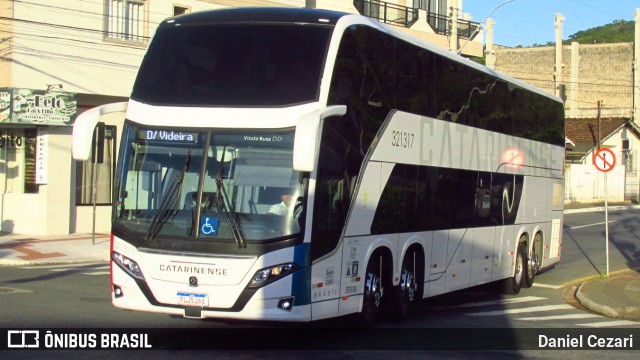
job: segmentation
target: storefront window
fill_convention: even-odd
[[[33,128],[0,128],[0,187],[3,193],[38,193],[38,187],[36,183],[36,168],[37,162],[36,158],[37,134],[37,130]]]
[[[112,193],[113,179],[115,168],[116,146],[116,126],[106,125],[104,128],[104,135],[103,140],[94,141],[94,145],[92,153],[88,161],[76,161],[76,205],[93,205],[94,185],[95,185],[95,203],[99,205],[107,205],[112,203]],[[96,151],[99,146],[100,150]],[[93,159],[97,156],[97,160]]]

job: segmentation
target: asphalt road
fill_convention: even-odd
[[[272,349],[281,343],[286,352],[274,350],[266,353],[279,358],[295,357],[340,359],[361,358],[378,359],[389,351],[404,358],[474,357],[555,358],[558,350],[533,351],[531,343],[539,336],[560,331],[570,331],[588,336],[603,328],[623,336],[640,328],[638,324],[614,323],[609,319],[593,315],[567,304],[566,293],[573,283],[587,277],[606,273],[606,264],[603,213],[569,214],[565,217],[562,260],[553,268],[539,275],[533,288],[523,289],[519,295],[510,297],[499,296],[489,287],[481,287],[429,299],[412,310],[411,318],[402,323],[381,322],[372,330],[350,330],[348,319],[344,319],[305,324],[204,321],[187,319],[159,314],[126,311],[115,308],[110,304],[108,263],[55,266],[0,267],[0,329],[36,329],[79,328],[88,331],[95,328],[132,329],[167,329],[154,338],[163,340],[155,347],[175,349],[157,354],[161,358],[167,355],[224,358],[234,357],[253,359],[266,357],[260,346]],[[610,272],[636,265],[640,255],[640,239],[636,230],[640,225],[640,210],[610,212],[610,247],[609,262]],[[562,350],[563,359],[601,357],[603,353]],[[52,356],[82,357],[83,352],[54,351]],[[459,349],[454,351],[427,351],[428,348],[443,348],[442,344],[453,344]],[[492,350],[480,353],[464,351],[466,345],[473,349],[487,347]],[[208,351],[187,351],[191,345],[206,347]],[[488,346],[496,338],[508,347],[502,351],[501,345]],[[616,358],[627,358],[627,352],[615,352]],[[320,349],[312,352],[304,351],[306,345]],[[115,353],[102,351],[100,356],[108,358]],[[366,351],[370,347],[386,351]],[[217,348],[213,355],[210,348]],[[236,348],[247,348],[240,352]]]

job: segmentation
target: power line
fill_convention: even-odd
[[[83,34],[96,34],[108,38],[108,36],[113,34],[124,35],[123,33],[116,33],[108,31],[42,22],[30,20],[5,17],[0,17],[0,20],[14,21],[18,27],[24,27],[31,30],[36,30],[44,26],[63,31],[73,31]],[[66,32],[67,37],[47,35],[38,35],[21,31],[17,33],[15,30],[11,32],[19,35],[32,37],[40,39],[56,40],[72,42],[79,44],[100,45],[132,49],[144,50],[144,48],[139,46],[122,43],[98,42],[69,38]],[[627,81],[608,78],[604,79],[599,83],[600,78],[595,77],[581,76],[577,84],[581,86],[615,87],[622,88],[634,88],[631,80]],[[520,71],[508,68],[502,71],[527,82],[533,82],[541,84],[551,84],[550,88],[555,85],[555,81],[546,79],[535,78],[536,75],[553,76],[553,73],[536,73]],[[52,9],[95,15],[103,18],[106,14],[91,11],[37,3],[24,0],[14,0],[15,2]],[[587,92],[614,95],[631,95],[630,92],[596,90],[588,89],[580,89],[579,92]],[[91,1],[87,0],[79,0],[82,2],[103,6],[102,2]],[[248,5],[256,5],[249,1],[241,1],[239,2]],[[74,35],[80,38],[93,39],[93,37],[88,37],[80,35]],[[59,54],[55,56],[71,58],[69,55]],[[150,37],[140,36],[147,42]],[[37,53],[41,50],[29,49],[35,53]],[[154,14],[166,16],[163,12]],[[527,74],[527,76],[519,76],[515,74]],[[565,81],[564,84],[573,84],[569,81]],[[147,25],[154,25],[150,21]],[[22,52],[29,48],[22,48]],[[86,61],[90,58],[82,58]],[[619,80],[621,83],[614,82]],[[77,58],[74,60],[81,60]]]
[[[612,79],[583,76],[579,76],[579,80],[577,82],[573,82],[570,80],[563,81],[564,84],[572,84],[574,83],[579,85],[594,86],[604,86],[628,88],[633,88],[633,82],[631,78],[627,79]],[[497,69],[498,71],[514,77],[525,78],[540,81],[550,81],[554,82],[553,78],[554,74],[551,72],[543,72],[539,73],[533,72],[526,72],[510,69],[505,67]],[[541,78],[536,76],[544,76],[550,79]]]
[[[605,14],[612,16],[618,16],[618,14],[614,14],[607,11],[608,10],[601,9],[589,4],[587,4],[581,1],[575,0],[569,0],[575,3],[592,9],[602,13]]]
[[[98,45],[103,46],[107,46],[112,48],[116,48],[135,49],[145,51],[146,47],[131,45],[123,43],[112,42],[96,41],[91,41],[71,38],[67,36],[64,37],[60,36],[45,35],[25,32],[21,31],[12,31],[4,30],[0,29],[0,32],[10,32],[16,35],[26,36],[29,37],[36,38],[37,40],[42,39],[56,40],[72,42],[82,44]],[[89,37],[77,36],[81,38],[94,39]],[[35,30],[35,28],[26,28],[29,30]],[[4,24],[0,24],[1,27]]]
[[[46,23],[36,21],[28,20],[23,19],[11,18],[0,16],[0,20],[16,21],[22,23],[36,25],[47,26],[59,29],[71,30],[76,31],[91,33],[102,35],[109,34],[124,35],[128,35],[125,33],[118,32],[99,30],[87,28],[83,28],[65,25]],[[147,36],[136,36],[142,38],[147,41],[151,38]]]

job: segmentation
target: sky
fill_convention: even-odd
[[[554,21],[556,13],[561,13],[565,19],[563,25],[563,40],[579,31],[612,23],[616,20],[633,20],[635,9],[640,9],[640,0],[514,0],[504,3],[508,0],[462,0],[462,13],[470,13],[474,22],[482,22],[488,17],[494,20],[494,44],[512,47],[520,45],[529,46],[536,44],[542,45],[555,41],[555,34]]]

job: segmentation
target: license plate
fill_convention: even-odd
[[[177,294],[178,298],[177,301],[179,305],[192,306],[202,306],[204,307],[208,306],[208,298],[207,294],[198,293],[194,293],[178,292]]]

